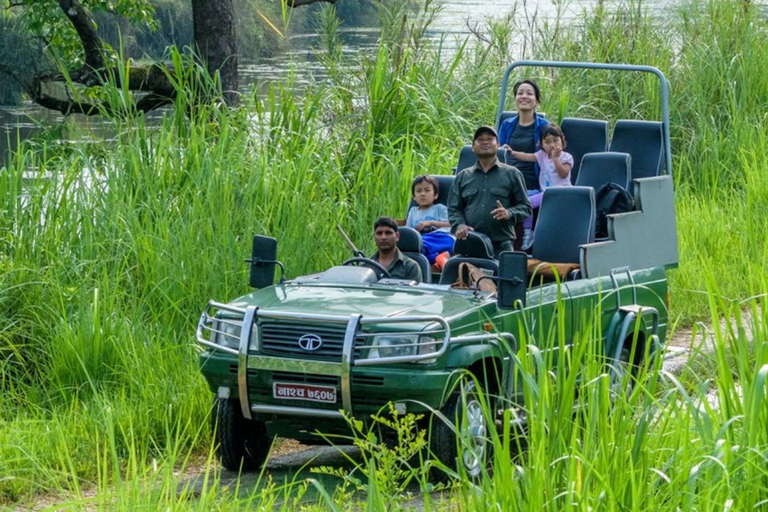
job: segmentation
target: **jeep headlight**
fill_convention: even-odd
[[[221,318],[216,320],[216,328],[214,332],[214,342],[219,345],[230,348],[239,349],[240,338],[241,334],[242,326],[241,327],[242,319],[237,319]]]
[[[388,334],[375,336],[368,354],[368,359],[422,355],[435,353],[437,350],[438,341],[433,337],[422,335],[407,335]]]

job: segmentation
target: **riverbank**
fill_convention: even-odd
[[[229,298],[248,292],[245,258],[253,232],[280,238],[279,256],[291,276],[318,270],[349,256],[332,227],[339,222],[364,250],[371,250],[370,227],[376,215],[405,212],[412,177],[425,171],[448,173],[474,126],[492,121],[502,68],[511,61],[510,36],[521,32],[512,19],[486,28],[487,41],[448,60],[422,36],[427,29],[393,6],[386,18],[377,56],[360,56],[356,67],[343,66],[328,10],[321,62],[330,77],[295,97],[290,81],[245,99],[243,109],[231,111],[204,104],[187,118],[192,91],[185,91],[155,131],[141,117],[113,121],[114,141],[58,145],[54,134],[27,143],[0,176],[0,354],[0,461],[0,499],[12,505],[36,493],[69,495],[71,508],[227,508],[233,506],[293,507],[310,486],[319,493],[308,509],[355,507],[347,488],[302,481],[272,482],[242,498],[210,485],[200,493],[178,495],[178,468],[202,454],[212,459],[208,417],[211,395],[198,373],[192,334],[202,307],[209,298]],[[536,372],[528,446],[515,457],[499,457],[496,472],[477,483],[461,480],[448,492],[463,510],[499,506],[505,509],[567,508],[571,503],[607,510],[617,503],[634,510],[722,507],[729,500],[745,510],[765,502],[767,423],[765,402],[766,324],[763,313],[755,313],[750,335],[732,326],[717,332],[718,349],[707,372],[678,379],[656,378],[611,409],[599,364],[578,388]],[[758,14],[733,1],[681,9],[662,23],[628,4],[616,15],[598,11],[577,28],[551,27],[531,37],[527,57],[641,63],[660,67],[672,83],[673,168],[676,180],[681,267],[672,272],[672,317],[684,324],[758,307],[767,288],[762,265],[768,258],[762,236],[767,227],[768,183],[759,158],[768,148],[763,112],[768,111],[768,80],[762,72],[768,28]],[[544,94],[542,109],[552,117],[659,117],[652,85],[638,79],[537,72]],[[376,445],[378,455],[351,477],[369,485],[369,508],[397,508],[397,482],[386,478],[391,453]],[[553,407],[576,396],[593,396],[595,405],[576,418]],[[722,398],[720,410],[697,407],[697,398],[713,387]],[[509,453],[519,441],[501,432],[498,453]],[[83,487],[97,488],[96,498],[82,495]],[[412,475],[423,478],[422,465]]]

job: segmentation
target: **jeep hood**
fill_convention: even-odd
[[[244,308],[251,305],[256,305],[262,309],[277,311],[347,316],[360,313],[364,316],[388,317],[393,316],[429,315],[438,315],[446,318],[479,307],[483,301],[474,297],[469,293],[456,292],[424,287],[408,287],[373,285],[332,285],[300,284],[286,283],[269,287],[244,296],[230,303],[233,306]]]

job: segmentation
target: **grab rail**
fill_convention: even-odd
[[[672,175],[672,169],[671,144],[669,128],[669,93],[667,79],[660,70],[652,66],[621,64],[557,61],[520,60],[514,62],[507,67],[503,76],[495,124],[497,131],[500,127],[500,122],[504,107],[511,72],[516,68],[521,66],[578,69],[592,69],[651,73],[659,79],[661,86],[662,118],[662,132],[664,141],[665,151],[666,174]]]

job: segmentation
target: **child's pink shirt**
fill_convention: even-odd
[[[571,186],[570,177],[570,171],[565,178],[561,178],[555,169],[555,163],[547,154],[544,150],[538,150],[535,154],[536,160],[540,168],[539,178],[540,190],[547,188],[547,176],[549,176],[549,187],[564,186]],[[561,164],[570,164],[573,168],[573,157],[569,153],[562,151],[560,157]]]

